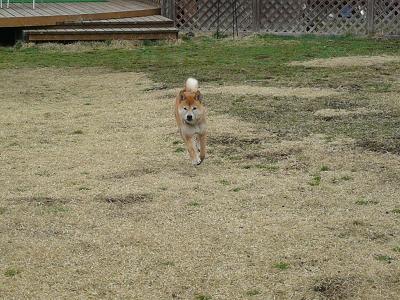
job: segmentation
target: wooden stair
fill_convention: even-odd
[[[59,23],[57,25],[38,27],[23,30],[23,40],[30,42],[69,41],[94,41],[117,40],[151,40],[176,39],[178,35],[178,31],[173,25],[173,21],[162,16],[157,15],[155,16],[111,19],[95,20],[85,20]]]
[[[85,20],[70,22],[65,22],[59,25],[45,27],[48,29],[58,29],[67,28],[71,29],[94,28],[122,28],[126,27],[135,28],[150,28],[155,27],[159,28],[168,27],[174,27],[174,22],[170,19],[167,18],[160,15],[153,15],[155,16],[139,17],[124,18],[114,19],[92,20]]]

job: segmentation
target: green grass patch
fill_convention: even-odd
[[[279,166],[275,165],[267,164],[256,164],[254,167],[258,169],[264,170],[272,172],[278,171],[279,170]]]
[[[91,188],[83,186],[82,186],[77,189],[80,191],[87,191],[91,190]]]
[[[390,263],[393,261],[393,258],[389,256],[385,255],[376,255],[375,258],[379,261],[383,262]]]
[[[181,153],[185,152],[185,149],[182,147],[177,147],[175,150],[176,153]]]
[[[195,299],[198,300],[211,300],[212,298],[211,296],[200,294],[199,294],[195,296]]]
[[[22,270],[20,270],[16,268],[8,268],[4,273],[5,276],[8,277],[14,277],[22,272],[20,271]]]
[[[246,295],[252,297],[250,296],[255,296],[261,294],[261,293],[260,291],[256,289],[253,289],[248,291],[247,290]]]
[[[166,266],[175,266],[175,263],[171,261],[164,261],[166,262],[161,262],[161,265]]]
[[[274,268],[281,270],[287,270],[289,268],[289,264],[284,262],[281,262],[274,264]]]
[[[349,181],[353,179],[351,176],[345,175],[346,176],[342,176],[341,179],[341,180],[345,181]]]
[[[219,184],[220,183],[223,185],[227,186],[231,184],[230,181],[229,181],[226,179],[223,179],[219,180]]]
[[[379,202],[375,200],[359,199],[355,202],[355,204],[360,205],[375,205],[379,203]]]
[[[321,176],[319,175],[314,175],[312,179],[308,184],[311,186],[319,186],[321,182]]]

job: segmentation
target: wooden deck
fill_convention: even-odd
[[[107,2],[63,3],[43,3],[37,2],[34,10],[31,4],[10,4],[9,8],[3,7],[0,11],[0,27],[24,27],[47,26],[52,26],[68,22],[79,21],[87,21],[107,19],[112,19],[151,16],[160,14],[160,8],[144,1],[130,0],[110,0]]]

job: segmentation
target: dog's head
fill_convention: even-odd
[[[200,121],[204,120],[205,110],[205,106],[202,100],[202,95],[199,90],[195,92],[183,90],[178,94],[179,103],[178,108],[178,112],[183,122],[190,125],[195,125]]]

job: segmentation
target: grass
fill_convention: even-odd
[[[225,186],[231,185],[231,182],[229,180],[225,179],[222,179],[218,182],[221,184]]]
[[[320,171],[321,171],[325,172],[330,170],[331,169],[327,166],[323,165],[322,167],[321,165]]]
[[[289,62],[355,55],[400,55],[399,41],[346,38],[281,37],[259,36],[236,40],[200,38],[173,43],[101,43],[58,45],[20,45],[14,48],[0,48],[0,74],[8,83],[0,95],[0,165],[0,209],[0,222],[3,275],[9,266],[21,266],[21,275],[0,276],[0,294],[5,298],[29,299],[44,295],[49,298],[75,298],[202,299],[288,299],[395,299],[400,293],[398,255],[398,197],[400,193],[399,140],[399,62],[375,63],[376,58],[370,58],[371,64],[334,67],[292,66]],[[208,156],[202,165],[193,168],[174,123],[173,110],[174,95],[188,75],[199,77],[208,110]]]
[[[375,205],[379,203],[379,202],[375,200],[359,199],[355,202],[358,205],[372,205],[370,204]]]
[[[4,48],[0,50],[0,68],[21,67],[105,67],[117,70],[147,72],[155,82],[165,83],[169,86],[180,85],[188,76],[194,76],[204,83],[241,82],[252,80],[264,80],[268,82],[295,82],[303,84],[310,80],[318,85],[329,85],[337,83],[331,81],[330,77],[335,76],[335,81],[340,80],[340,84],[351,78],[353,80],[345,85],[357,84],[349,69],[340,70],[334,75],[328,70],[312,70],[302,67],[286,68],[284,63],[293,61],[353,55],[399,54],[400,42],[397,40],[390,40],[383,43],[379,40],[347,37],[337,37],[315,38],[310,36],[299,39],[290,37],[284,39],[280,37],[267,35],[243,40],[215,39],[207,37],[187,41],[177,44],[163,43],[147,46],[140,46],[128,50],[123,48],[111,50],[96,45],[73,52],[60,52],[44,47]],[[369,80],[373,78],[368,69],[363,71],[363,79]]]
[[[378,261],[382,262],[391,263],[393,260],[393,258],[387,255],[378,255],[375,257]]]
[[[260,294],[261,293],[260,291],[256,289],[251,289],[253,290],[250,290],[246,292],[246,295],[252,297],[250,296],[255,296]]]
[[[8,277],[14,277],[22,272],[21,271],[21,270],[14,268],[8,268],[4,273],[5,276]]]
[[[274,268],[281,270],[287,270],[289,268],[289,264],[284,262],[281,262],[274,264]]]
[[[321,176],[319,175],[314,175],[312,179],[309,183],[310,186],[319,186],[321,182]]]

